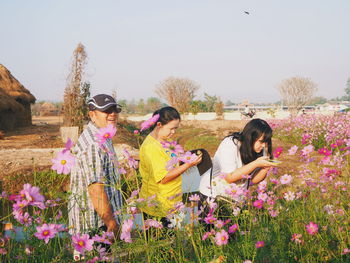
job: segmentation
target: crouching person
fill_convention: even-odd
[[[115,215],[116,211],[120,210],[122,205],[122,199],[120,191],[117,189],[119,184],[119,177],[116,157],[111,138],[104,138],[101,142],[96,135],[101,131],[99,129],[108,127],[114,129],[117,122],[118,114],[122,109],[110,95],[100,94],[95,96],[88,101],[89,112],[89,116],[91,120],[80,136],[76,144],[74,149],[76,156],[76,163],[71,172],[70,184],[71,194],[68,207],[70,232],[71,235],[78,235],[89,234],[90,238],[102,231],[113,232],[116,239],[119,231],[119,220]],[[80,251],[74,250],[74,259],[78,260],[82,259]],[[110,247],[106,247],[107,252]]]

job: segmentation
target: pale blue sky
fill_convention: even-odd
[[[86,79],[92,83],[92,94],[109,93],[116,88],[119,98],[130,99],[145,98],[156,95],[154,91],[156,84],[169,76],[190,78],[201,86],[197,98],[201,98],[204,92],[221,97],[223,101],[229,100],[236,102],[246,99],[255,102],[271,102],[279,100],[280,96],[275,87],[284,79],[297,75],[310,78],[319,85],[317,94],[329,98],[343,95],[347,80],[350,76],[350,0],[295,0],[291,1],[271,0],[242,1],[226,0],[162,0],[126,1],[48,0],[44,1],[32,0],[1,0],[0,5],[0,63],[6,66],[18,80],[40,100],[62,100],[65,82],[73,50],[79,42],[85,44],[89,57]],[[249,11],[251,15],[246,15],[243,11]]]

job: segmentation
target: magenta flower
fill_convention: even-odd
[[[95,137],[97,141],[99,144],[100,145],[104,144],[108,139],[112,139],[116,133],[116,127],[112,124],[110,124],[106,127],[100,128],[98,132],[98,133],[95,134]]]
[[[262,209],[263,207],[264,201],[259,199],[253,202],[253,206],[259,209]]]
[[[148,129],[155,124],[156,124],[160,116],[161,115],[157,114],[151,117],[151,118],[147,120],[142,123],[141,124],[141,128],[140,130],[141,132],[147,129]]]
[[[166,166],[166,170],[169,171],[174,170],[172,169],[176,168],[177,165],[179,161],[177,157],[175,157],[171,158],[167,163]]]
[[[238,224],[234,224],[230,226],[228,230],[228,233],[233,234],[231,233],[235,233],[238,229]]]
[[[288,155],[295,155],[298,149],[298,146],[295,145],[291,147],[288,151]]]
[[[207,238],[213,235],[213,232],[208,232],[204,233],[202,237],[202,241],[206,240]]]
[[[125,219],[122,225],[122,232],[120,236],[120,239],[123,240],[128,243],[132,243],[131,237],[131,233],[130,233],[132,229],[133,224],[133,220],[131,219],[127,219],[126,221]]]
[[[306,230],[310,235],[314,235],[314,234],[318,233],[318,225],[312,222],[311,222],[307,225],[306,226]]]
[[[68,151],[64,149],[58,153],[57,157],[53,159],[52,160],[53,165],[52,165],[51,169],[57,171],[58,174],[69,174],[71,169],[75,164],[75,157]]]
[[[83,254],[86,252],[84,251],[91,251],[93,248],[94,240],[90,238],[88,234],[83,234],[81,235],[77,234],[72,236],[72,242],[74,249]]]
[[[302,143],[303,145],[308,143],[310,138],[313,137],[311,135],[306,133],[306,134],[303,135],[302,139]]]
[[[264,241],[258,241],[257,243],[256,241],[255,247],[258,248],[264,247],[265,245]]]
[[[136,135],[138,135],[139,134],[139,130],[135,130],[132,132]]]
[[[319,153],[325,156],[330,156],[332,153],[332,151],[327,149],[325,146],[324,148],[320,148],[318,151],[318,153]]]
[[[178,160],[183,162],[184,163],[191,163],[195,161],[198,157],[195,153],[192,153],[188,151],[189,152],[187,152],[178,158]]]
[[[283,149],[283,147],[277,147],[273,153],[274,158],[278,158],[282,153]]]
[[[289,184],[292,180],[293,179],[291,175],[286,174],[282,176],[281,175],[280,182],[282,184]]]
[[[229,236],[227,232],[225,230],[221,230],[221,231],[216,233],[215,237],[215,241],[216,245],[220,246],[225,245],[228,243]]]
[[[244,189],[241,188],[243,187],[240,187],[234,183],[231,183],[229,188],[227,188],[226,187],[225,192],[229,195],[234,199],[239,199],[243,194],[244,196]]]
[[[161,143],[163,147],[164,148],[172,153],[176,155],[178,155],[184,153],[184,150],[182,146],[175,141],[167,142],[169,141],[163,141],[165,142],[161,142]]]
[[[19,210],[20,210],[25,207],[29,204],[29,201],[27,200],[23,200],[21,201],[17,201],[17,202],[13,204],[13,209],[14,211]]]
[[[97,242],[111,245],[112,243],[110,239],[114,237],[108,232],[104,232],[101,236],[97,235],[95,235],[92,239],[95,241],[93,242]]]
[[[39,239],[44,240],[46,244],[48,243],[51,238],[54,238],[57,232],[55,224],[43,224],[42,226],[36,227],[37,232],[33,235],[35,236]]]
[[[217,219],[212,215],[214,214],[208,214],[204,219],[205,223],[208,224],[214,224]]]

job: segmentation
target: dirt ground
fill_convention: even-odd
[[[5,138],[0,141],[0,180],[5,181],[13,175],[23,174],[23,176],[29,175],[34,169],[38,171],[50,169],[51,164],[51,160],[64,145],[60,137],[60,128],[62,121],[62,117],[33,117],[33,126],[18,128],[17,130],[5,133]],[[246,121],[228,121],[224,120],[208,121],[183,121],[181,125],[188,126],[210,130],[220,140],[233,131],[238,131],[244,127]],[[120,146],[120,150],[128,145],[137,148],[137,143],[132,132],[134,125],[138,126],[137,122],[132,124],[122,120],[120,120],[121,125],[118,128],[118,135],[113,141],[115,144]],[[287,149],[288,145],[274,140],[274,145],[281,146]]]

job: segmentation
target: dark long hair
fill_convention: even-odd
[[[174,120],[181,120],[180,114],[179,113],[174,107],[168,106],[166,107],[164,107],[155,111],[152,116],[154,116],[157,114],[159,114],[159,118],[157,122],[159,122],[163,125],[165,125],[171,121]],[[155,124],[149,129],[153,130],[155,128],[156,124]]]
[[[263,153],[256,153],[254,150],[254,143],[264,134],[263,141],[267,143],[268,147],[268,155],[273,159],[272,150],[272,130],[270,126],[269,126],[267,122],[261,119],[254,119],[246,124],[242,132],[235,132],[227,137],[231,137],[235,144],[237,139],[241,144],[239,148],[240,153],[243,164],[247,164],[253,161],[259,157],[263,155]]]

